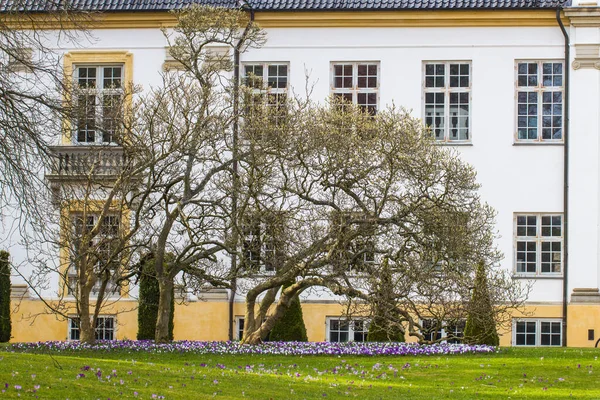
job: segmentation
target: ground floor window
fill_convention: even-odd
[[[99,316],[96,321],[95,332],[95,340],[115,340],[115,317],[111,316]],[[68,336],[69,340],[80,340],[80,319],[77,317],[69,318],[69,332]]]
[[[464,330],[466,321],[462,319],[455,321],[445,322],[434,319],[423,319],[421,322],[423,336],[425,341],[435,342],[436,341],[440,341],[444,343],[461,343],[464,336]]]
[[[234,334],[234,339],[236,340],[240,340],[243,338],[244,328],[244,321],[245,321],[244,317],[240,316],[237,316],[235,320],[235,326],[236,326]]]
[[[538,319],[513,320],[513,345],[518,346],[562,346],[562,320]]]
[[[363,342],[366,340],[368,332],[368,321],[361,319],[330,318],[329,318],[327,318],[327,337],[329,342],[346,342],[350,341]]]

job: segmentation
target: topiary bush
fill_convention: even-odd
[[[493,305],[490,297],[484,263],[483,262],[478,265],[476,273],[474,286],[471,300],[469,306],[469,311],[466,322],[464,335],[466,344],[483,344],[493,346],[499,346],[499,337],[496,328]]]
[[[306,342],[308,341],[305,324],[304,323],[302,310],[299,298],[300,297],[296,296],[291,300],[290,306],[279,321],[276,322],[271,331],[268,340],[271,341],[293,341]]]
[[[155,332],[158,313],[159,296],[160,296],[158,281],[155,276],[154,259],[151,255],[147,255],[140,260],[139,275],[139,295],[138,318],[138,327],[137,340],[151,340],[155,339]],[[171,305],[171,316],[169,322],[169,340],[173,340],[173,334],[174,324],[173,320],[174,314],[174,292],[173,290]]]
[[[388,320],[383,317],[379,316],[375,316],[371,322],[367,336],[366,341],[371,342],[405,342],[405,337],[399,326],[395,325],[391,325]]]
[[[8,342],[11,337],[11,320],[10,297],[11,290],[10,273],[11,273],[9,259],[9,253],[5,251],[0,251],[0,342]]]

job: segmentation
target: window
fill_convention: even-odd
[[[516,273],[526,275],[560,274],[562,270],[563,237],[562,215],[524,214],[518,214],[515,219],[515,233],[516,249],[515,253]]]
[[[285,228],[284,213],[280,212],[264,211],[260,213],[254,213],[246,216],[242,226],[242,261],[245,267],[254,271],[271,272],[276,271],[278,265],[282,262],[284,255],[284,245],[282,241]]]
[[[513,344],[516,346],[562,346],[562,322],[559,320],[543,320],[526,319],[524,320],[517,320],[513,321]]]
[[[471,140],[470,131],[471,75],[471,64],[467,62],[425,62],[424,67],[424,113],[425,125],[431,128],[436,140],[442,142],[466,142]]]
[[[335,100],[346,102],[358,105],[365,111],[372,115],[377,114],[378,104],[379,72],[379,62],[364,62],[337,63],[332,63],[332,94]]]
[[[349,341],[364,342],[367,337],[369,324],[365,319],[351,319],[331,318],[327,318],[327,336],[329,342],[347,342]]]
[[[375,245],[373,238],[376,228],[375,224],[369,221],[363,213],[347,211],[345,212],[336,212],[332,214],[331,228],[334,232],[337,247],[333,255],[333,266],[340,271],[365,272],[368,265],[376,264],[376,256]]]
[[[115,324],[115,318],[111,316],[99,316],[96,321],[95,332],[95,340],[114,340]],[[69,334],[68,336],[69,340],[80,340],[80,319],[77,317],[73,317],[68,319],[69,327]]]
[[[94,263],[98,276],[103,272],[109,271],[112,275],[105,289],[105,293],[109,295],[120,294],[120,288],[116,282],[119,260],[114,257],[115,246],[119,236],[120,224],[120,218],[115,215],[108,215],[103,217],[99,233],[92,237],[92,231],[98,222],[98,216],[93,214],[84,216],[76,214],[74,216],[73,241],[73,251],[71,263],[68,273],[68,294],[73,295],[77,289],[78,279],[78,267],[79,263],[84,262],[84,254],[80,254],[82,250],[82,241],[87,239],[88,243],[85,250],[88,262]],[[98,279],[92,288],[92,294],[96,296],[99,292],[102,284],[102,280]]]
[[[77,65],[74,70],[76,105],[76,142],[81,143],[114,143],[122,116],[123,86],[123,77],[124,69],[122,65],[105,65],[101,66],[91,65]]]
[[[532,142],[561,141],[563,126],[563,63],[559,61],[518,61],[517,66],[517,77],[516,81],[517,99],[517,141]]]
[[[447,339],[440,341],[444,343],[460,343],[464,336],[464,332],[466,321],[462,319],[456,320],[457,321],[442,322],[436,319],[424,319],[421,323],[423,336],[425,341],[434,342],[445,338]]]
[[[251,109],[255,109],[259,105],[263,105],[269,108],[269,116],[276,125],[282,123],[287,113],[287,95],[289,79],[289,67],[287,63],[253,63],[244,65],[244,84],[251,89],[251,93],[252,97],[249,101]]]
[[[235,322],[236,320],[235,327],[236,325],[235,335],[238,335],[233,337],[236,339],[240,341],[243,337],[244,329],[244,324],[245,318],[240,316],[236,318]]]

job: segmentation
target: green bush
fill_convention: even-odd
[[[139,284],[138,330],[137,340],[153,340],[155,337],[155,331],[158,314],[158,307],[160,294],[158,281],[155,276],[154,259],[149,254],[140,261]],[[174,314],[174,289],[172,293],[171,310],[171,314],[169,322],[169,340],[173,340],[173,332],[174,324],[173,320]]]
[[[9,259],[9,253],[5,251],[0,251],[0,342],[8,342],[11,337],[11,323],[10,294],[11,290],[10,273],[11,273]]]
[[[268,340],[273,341],[299,341],[304,342],[308,341],[301,305],[298,296],[295,296],[291,301],[290,305],[280,320],[276,322],[271,331]]]
[[[477,268],[472,296],[469,306],[469,312],[467,318],[464,335],[466,343],[473,344],[484,344],[494,346],[499,346],[499,337],[496,328],[493,305],[489,293],[485,268],[484,264],[480,263]]]
[[[390,326],[389,320],[379,316],[375,316],[371,322],[367,336],[366,341],[373,342],[404,342],[405,340],[404,334],[397,325]]]

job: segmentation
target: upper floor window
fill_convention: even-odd
[[[336,62],[332,64],[332,79],[331,88],[334,99],[342,102],[346,102],[357,105],[370,114],[375,115],[378,109],[379,75],[379,69],[380,67],[378,62]]]
[[[466,142],[471,140],[470,116],[471,110],[471,77],[472,71],[471,62],[425,62],[424,67],[424,114],[425,124],[430,127],[436,140],[442,142]]]
[[[368,219],[364,213],[358,212],[346,211],[344,212],[334,212],[331,216],[330,224],[332,231],[332,235],[337,246],[332,253],[332,262],[334,269],[340,272],[350,272],[358,273],[367,271],[368,266],[376,263],[376,252],[374,238],[376,231],[376,224]]]
[[[563,123],[563,61],[518,61],[517,66],[516,88],[517,94],[517,141],[533,142],[562,141]]]
[[[116,215],[107,215],[102,218],[98,232],[94,236],[93,231],[99,220],[99,216],[95,214],[79,215],[75,213],[72,242],[71,263],[68,273],[68,294],[74,294],[77,289],[78,281],[78,270],[84,262],[93,264],[95,272],[100,276],[106,271],[112,273],[105,289],[105,293],[109,295],[119,294],[120,288],[116,280],[120,261],[117,254],[114,254],[118,245],[121,219]],[[102,279],[97,279],[92,289],[92,294],[95,295],[99,293],[102,283]],[[88,245],[83,246],[84,242]]]
[[[269,273],[275,272],[283,260],[284,254],[284,239],[285,213],[272,211],[264,211],[261,213],[251,213],[244,217],[244,220],[241,228],[242,232],[242,263],[247,269]]]
[[[95,340],[115,340],[115,317],[111,316],[99,316],[96,321],[95,330]],[[69,331],[68,336],[69,340],[80,340],[80,319],[77,317],[73,317],[68,319],[69,323]]]
[[[244,65],[244,77],[243,82],[251,90],[251,97],[248,101],[251,108],[260,105],[268,107],[269,116],[275,124],[281,123],[287,114],[287,96],[289,81],[289,65],[286,63],[249,63]]]
[[[122,65],[77,65],[74,72],[75,86],[76,136],[77,143],[114,143],[122,116],[124,69]]]
[[[563,234],[562,215],[530,214],[518,214],[515,218],[515,251],[516,273],[519,274],[530,275],[558,274],[562,273]]]

